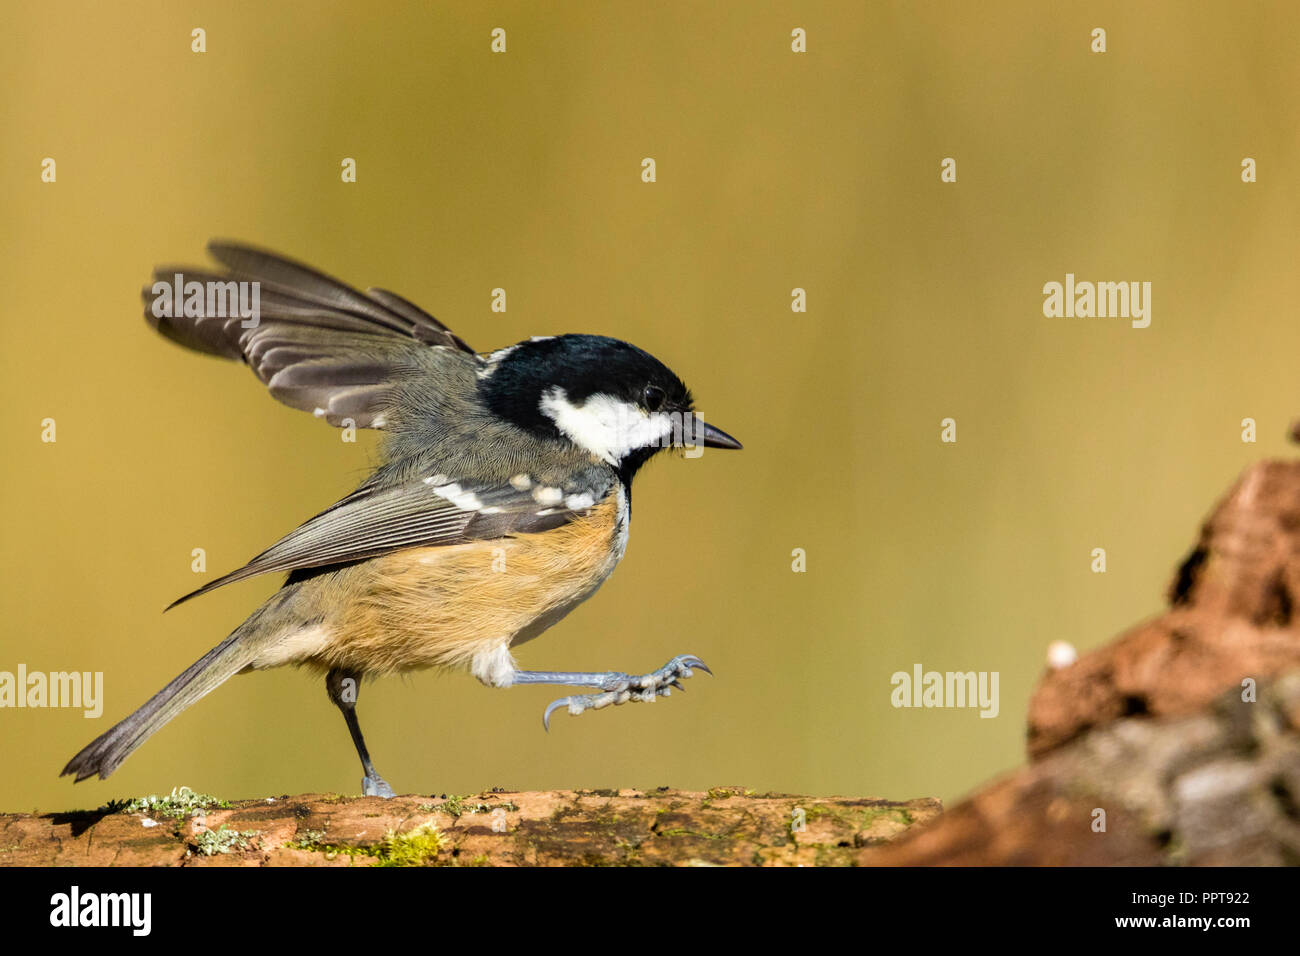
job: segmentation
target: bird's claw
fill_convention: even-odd
[[[544,728],[549,730],[549,718],[558,708],[567,707],[569,713],[576,716],[588,710],[598,710],[610,706],[617,706],[631,701],[652,702],[657,698],[670,696],[673,689],[685,692],[681,681],[691,677],[696,669],[712,675],[712,671],[695,655],[679,655],[657,670],[637,677],[619,673],[613,674],[598,693],[569,696],[555,700],[545,709],[543,717]]]
[[[363,777],[362,784],[363,795],[368,796],[378,796],[387,799],[394,797],[395,793],[389,784],[377,775]]]

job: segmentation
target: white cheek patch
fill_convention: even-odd
[[[670,442],[666,440],[672,430],[672,419],[667,413],[649,413],[635,405],[604,394],[594,394],[579,406],[570,402],[562,388],[556,387],[545,393],[539,403],[542,413],[553,420],[558,430],[576,444],[611,464],[617,464],[633,450],[654,447],[666,447]]]

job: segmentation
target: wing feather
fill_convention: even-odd
[[[215,241],[207,246],[214,258],[228,269],[226,273],[182,267],[160,267],[154,271],[154,285],[144,290],[145,317],[161,335],[196,351],[246,362],[277,400],[327,419],[332,424],[382,428],[394,384],[412,365],[412,350],[430,347],[449,349],[464,361],[480,361],[468,345],[431,315],[395,293],[377,289],[363,293],[305,265],[267,251],[231,242]],[[185,315],[182,301],[163,309],[178,274],[183,283],[219,284],[257,282],[259,314],[255,322],[240,315]]]
[[[240,568],[214,580],[173,602],[169,608],[221,586],[263,574],[342,565],[408,548],[450,545],[556,528],[587,512],[590,506],[579,508],[540,504],[531,492],[508,485],[477,486],[440,480],[437,485],[421,479],[382,489],[364,487],[301,525]],[[587,496],[586,501],[600,500],[603,492]]]

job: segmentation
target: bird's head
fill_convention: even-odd
[[[657,451],[671,447],[742,448],[738,441],[696,416],[690,390],[667,366],[646,352],[620,340],[595,335],[566,335],[533,339],[491,354],[480,374],[479,387],[490,410],[520,427],[544,437],[571,442],[620,470],[627,479]]]

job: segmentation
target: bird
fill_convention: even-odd
[[[374,767],[355,712],[361,681],[425,668],[466,671],[488,686],[557,685],[588,691],[559,698],[544,710],[543,727],[560,707],[572,714],[667,696],[697,670],[713,674],[698,656],[682,653],[650,673],[521,670],[511,651],[549,629],[599,588],[622,558],[628,542],[633,477],[661,450],[741,449],[740,442],[698,417],[690,390],[661,360],[622,340],[588,333],[540,336],[489,352],[477,352],[435,317],[397,294],[376,287],[361,291],[304,264],[250,244],[214,239],[206,248],[220,269],[158,267],[143,292],[146,320],[160,335],[193,351],[244,362],[277,400],[338,426],[381,430],[380,463],[356,490],[309,519],[242,566],[183,596],[168,608],[229,584],[264,574],[287,573],[283,585],[230,634],[135,711],[73,756],[60,775],[105,778],[162,726],[236,674],[295,664],[323,672],[328,696],[341,712],[362,765],[362,794],[390,798],[395,792]]]

